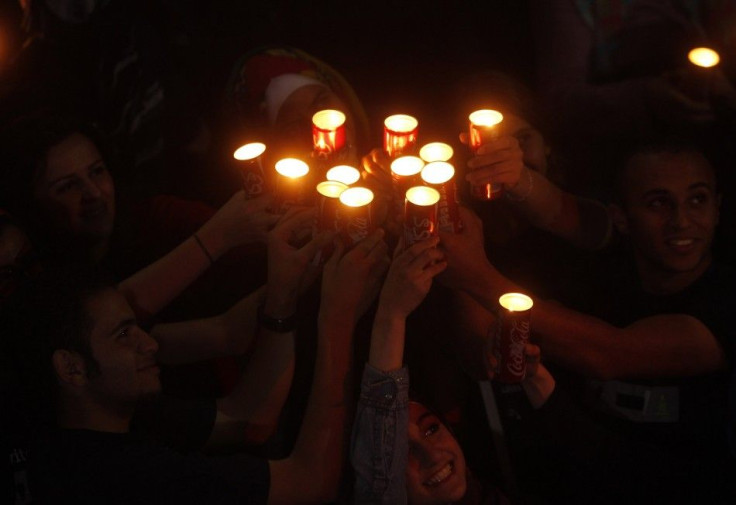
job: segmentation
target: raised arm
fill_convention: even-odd
[[[247,201],[243,192],[239,191],[208,221],[193,235],[160,259],[131,276],[119,285],[119,289],[131,305],[139,319],[144,320],[151,317],[173,300],[225,253],[237,245],[264,241],[268,230],[278,219],[277,215],[268,213],[266,209],[269,203],[269,196]]]
[[[694,317],[682,314],[662,315],[642,319],[624,328],[615,327],[601,320],[540,299],[536,299],[532,315],[533,337],[548,358],[587,376],[602,379],[648,378],[696,375],[725,369],[726,359],[723,350],[709,329]],[[442,280],[450,286],[465,291],[487,310],[496,311],[498,297],[504,292],[524,291],[499,273],[489,262],[483,250],[481,221],[468,210],[462,209],[463,220],[468,225],[461,235],[441,234],[442,246],[447,256],[448,268]]]
[[[370,276],[378,274],[375,265],[384,261],[387,248],[382,240],[383,232],[378,230],[355,246],[350,252],[344,254],[340,246],[323,269],[322,296],[319,318],[319,334],[314,378],[306,412],[294,450],[286,460],[270,462],[271,476],[269,503],[309,503],[334,501],[337,492],[343,465],[349,400],[351,395],[348,376],[351,367],[352,339],[358,309]]]
[[[445,268],[442,254],[436,247],[438,240],[432,239],[415,244],[407,250],[398,248],[382,290],[372,332],[369,359],[363,374],[360,399],[353,431],[351,458],[356,477],[355,500],[358,504],[400,504],[407,502],[406,483],[406,470],[408,450],[408,395],[409,383],[408,372],[403,365],[406,317],[419,305],[429,291],[433,277]]]

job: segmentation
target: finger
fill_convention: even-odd
[[[519,144],[517,139],[509,135],[505,135],[485,142],[478,148],[477,153],[479,155],[490,154],[496,151],[518,149]]]
[[[467,132],[461,132],[459,135],[459,139],[462,144],[467,145],[469,144],[469,137]]]
[[[273,195],[269,194],[265,194],[258,197],[251,199],[247,201],[248,206],[251,207],[254,212],[267,210],[270,206],[273,200]],[[245,198],[245,194],[242,190],[237,193],[243,193],[243,198]]]
[[[495,376],[498,365],[498,360],[493,352],[489,350],[485,351],[486,368],[489,380],[493,380]]]
[[[401,235],[397,244],[393,252],[392,258],[395,259],[399,257],[405,250],[405,240],[403,236],[404,235]]]
[[[354,251],[357,251],[356,254],[362,254],[367,257],[375,247],[379,245],[382,241],[384,234],[383,228],[378,228],[375,230],[365,238],[356,244]]]
[[[438,236],[437,236],[424,240],[422,240],[414,244],[406,250],[407,256],[412,258],[416,258],[422,255],[426,250],[434,248],[438,245],[440,240]]]
[[[378,262],[387,256],[388,246],[382,239],[369,253],[366,258],[370,262]]]
[[[316,213],[316,208],[304,208],[302,207],[289,209],[285,215],[281,219],[277,226],[274,228],[274,232],[284,239],[288,239],[297,231],[311,226]]]
[[[337,265],[343,256],[346,249],[344,243],[340,240],[333,240],[335,248],[332,254],[329,259],[325,264],[325,270],[334,271],[337,267]]]
[[[445,257],[443,252],[435,247],[424,250],[421,254],[411,260],[407,268],[419,272],[423,271],[429,264],[438,261],[442,261]]]
[[[337,235],[337,232],[333,231],[322,231],[315,236],[306,244],[300,249],[300,253],[309,258],[315,257],[316,253],[325,247],[333,241]]]
[[[497,150],[475,156],[467,162],[467,166],[472,170],[477,170],[484,167],[492,167],[505,162],[521,162],[523,157],[523,152],[519,148],[515,149],[507,149]]]
[[[420,281],[424,281],[429,279],[433,279],[435,276],[439,274],[447,268],[447,263],[445,260],[433,263],[424,269],[422,273],[419,278]]]

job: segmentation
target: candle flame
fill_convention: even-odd
[[[339,198],[340,194],[347,189],[347,185],[337,181],[323,181],[318,184],[316,188],[318,193],[328,198],[332,198],[334,199]]]
[[[429,184],[443,184],[451,179],[455,173],[455,169],[450,163],[440,161],[428,163],[422,170],[421,177],[423,181]]]
[[[313,114],[312,121],[314,125],[323,130],[335,130],[346,122],[346,118],[345,114],[337,110],[329,109],[325,109]]]
[[[418,127],[418,120],[412,116],[403,114],[398,114],[387,117],[384,122],[384,126],[389,130],[394,132],[405,133],[411,132]]]
[[[403,156],[394,160],[391,164],[391,171],[398,176],[407,177],[419,174],[424,166],[424,162],[421,158],[414,156]]]
[[[233,157],[237,160],[242,161],[251,160],[256,158],[265,152],[266,148],[265,144],[259,142],[255,142],[246,144],[240,147],[233,153]]]
[[[695,65],[705,68],[709,68],[717,65],[720,61],[720,57],[718,53],[712,49],[704,47],[699,47],[691,50],[688,55],[689,61]]]
[[[533,305],[533,301],[529,296],[519,293],[506,293],[499,298],[499,304],[504,308],[510,311],[515,312],[525,311],[531,309]]]
[[[370,204],[374,197],[373,192],[367,188],[359,187],[352,187],[354,188],[349,188],[342,192],[339,197],[340,202],[345,205],[351,207],[361,207]]]
[[[427,163],[439,161],[446,162],[453,156],[453,151],[452,147],[445,143],[441,142],[433,142],[425,145],[420,149],[419,155]]]
[[[328,170],[326,174],[327,181],[337,181],[347,185],[355,184],[360,178],[360,172],[357,168],[347,165],[338,165]]]
[[[293,178],[298,178],[306,175],[309,171],[309,166],[304,161],[293,158],[285,158],[280,160],[275,164],[275,168],[278,173],[286,177]]]
[[[406,190],[406,199],[413,204],[421,206],[430,206],[435,204],[440,200],[440,195],[438,191],[432,188],[424,186],[416,186]]]
[[[497,111],[488,109],[476,110],[468,116],[471,123],[477,126],[490,127],[499,124],[503,119],[503,115]]]

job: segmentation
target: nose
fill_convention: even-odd
[[[86,179],[84,184],[83,193],[83,198],[86,200],[96,200],[101,198],[102,193],[100,189],[95,182],[88,179]]]
[[[154,354],[158,351],[159,345],[157,341],[149,335],[145,330],[139,329],[140,335],[138,341],[138,351],[143,354]]]
[[[410,446],[410,457],[414,457],[418,462],[421,468],[431,468],[436,459],[433,448],[429,444],[424,441],[417,443],[412,443]]]
[[[673,228],[677,230],[685,229],[689,226],[691,222],[689,213],[688,209],[680,205],[676,205],[672,210],[670,218],[670,223]]]

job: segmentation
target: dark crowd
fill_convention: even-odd
[[[100,503],[614,504],[736,504],[736,328],[727,315],[736,308],[736,1],[732,0],[498,0],[483,2],[248,2],[232,0],[2,0],[0,9],[0,504]],[[696,47],[720,58],[709,63],[692,58]]]

